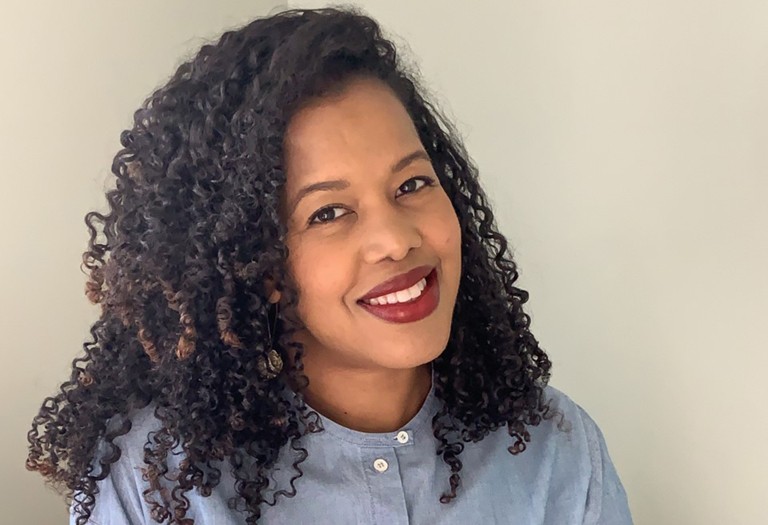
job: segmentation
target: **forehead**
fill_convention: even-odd
[[[289,189],[303,182],[316,180],[323,175],[345,176],[364,167],[368,170],[377,170],[379,166],[388,168],[393,160],[420,147],[421,143],[412,121],[405,108],[394,93],[384,84],[374,79],[355,79],[338,94],[321,99],[299,111],[290,121],[287,131],[285,145],[285,164]]]

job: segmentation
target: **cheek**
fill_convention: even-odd
[[[437,249],[441,251],[444,258],[450,259],[460,259],[461,243],[461,228],[454,210],[447,195],[445,195],[438,212],[434,216],[431,229],[433,238]]]
[[[301,245],[301,249],[291,250],[289,264],[299,290],[299,307],[300,315],[306,320],[322,312],[323,308],[339,301],[343,294],[346,281],[342,254],[337,250],[329,250],[320,243],[314,243],[310,241],[304,241]]]

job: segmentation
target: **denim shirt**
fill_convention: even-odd
[[[567,428],[558,425],[559,418],[547,419],[529,430],[532,438],[524,452],[514,456],[506,449],[514,443],[504,426],[476,443],[466,443],[458,457],[463,466],[457,497],[447,504],[439,503],[440,495],[449,489],[450,468],[436,452],[437,442],[432,433],[431,420],[441,403],[434,393],[434,384],[420,411],[396,432],[368,433],[349,429],[319,414],[325,431],[306,435],[299,440],[309,455],[299,466],[304,474],[294,482],[297,494],[292,498],[278,497],[274,507],[263,503],[260,522],[269,525],[473,525],[478,524],[625,525],[632,524],[626,493],[609,456],[602,432],[586,412],[563,393],[548,385],[544,393],[563,414]],[[122,450],[121,458],[112,466],[109,476],[101,481],[90,525],[154,524],[141,494],[146,487],[140,470],[147,433],[160,427],[149,407],[132,416],[132,431],[114,441]],[[227,501],[236,494],[228,463],[221,466],[221,480],[210,496],[204,497],[195,490],[186,493],[189,503],[188,515],[196,525],[244,525],[246,514],[230,508]],[[274,490],[290,489],[289,479],[297,473],[290,467],[299,454],[288,446],[282,448],[272,478],[278,482],[265,490],[266,501],[272,502]],[[168,457],[169,468],[178,467],[180,456]],[[76,523],[73,512],[70,523]]]

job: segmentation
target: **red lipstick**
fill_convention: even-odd
[[[438,306],[440,295],[436,269],[433,268],[426,276],[426,285],[418,297],[407,302],[400,303],[372,305],[361,299],[357,303],[368,312],[385,321],[396,323],[406,323],[418,321],[432,314]],[[408,272],[411,276],[406,280],[401,281],[405,285],[398,285],[393,288],[388,281],[384,283],[384,290],[390,290],[383,293],[376,290],[382,286],[372,289],[373,295],[369,292],[366,296],[371,298],[407,288],[418,282],[423,276],[415,280],[412,276],[420,274]],[[404,279],[401,275],[399,278]]]
[[[383,282],[372,289],[365,295],[358,300],[360,301],[367,300],[401,290],[409,288],[428,275],[434,268],[433,266],[420,266],[409,271],[403,274],[398,275]]]

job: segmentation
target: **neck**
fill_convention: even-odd
[[[311,382],[304,393],[305,400],[314,409],[324,416],[339,424],[356,431],[372,433],[392,432],[398,430],[415,416],[423,405],[430,390],[432,378],[431,365],[428,363],[412,369],[398,370],[372,370],[350,369],[324,367],[320,364],[305,361],[304,372]]]

